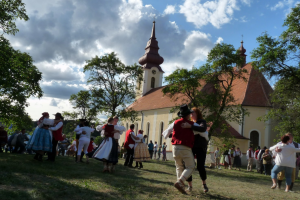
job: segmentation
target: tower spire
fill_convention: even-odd
[[[152,38],[156,39],[155,34],[155,21],[154,19],[153,24],[151,36],[150,40]]]
[[[239,49],[240,53],[240,57],[241,55],[244,59],[244,62],[242,68],[246,63],[246,56],[248,55],[245,54],[246,50],[243,46],[243,42],[244,43],[242,39],[241,44],[241,45]]]

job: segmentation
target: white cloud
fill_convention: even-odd
[[[251,5],[251,1],[253,0],[241,0],[242,2],[243,3],[249,6]]]
[[[286,7],[290,8],[294,6],[294,0],[282,0],[284,1],[280,1],[276,4],[270,8],[273,12],[274,11],[278,9],[282,9],[282,8]]]
[[[179,12],[185,15],[187,21],[190,22],[194,23],[194,25],[198,28],[199,28],[210,23],[217,28],[219,28],[224,24],[228,23],[232,20],[232,16],[234,12],[234,10],[239,10],[238,6],[237,5],[237,0],[223,0],[207,1],[203,3],[202,4],[200,0],[185,0],[184,4],[179,6],[180,8]]]
[[[164,11],[164,14],[174,14],[176,11],[176,9],[174,5],[168,5]]]
[[[246,16],[242,16],[240,19],[240,21],[244,23],[249,21],[246,20]]]
[[[215,44],[219,44],[223,42],[223,38],[221,37],[219,37],[215,43]]]

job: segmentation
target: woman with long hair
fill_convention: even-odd
[[[192,121],[194,121],[194,125],[191,125],[187,123],[182,124],[182,128],[191,128],[194,132],[194,145],[192,149],[194,156],[196,155],[197,159],[197,168],[199,173],[202,180],[203,188],[204,192],[208,192],[208,188],[206,184],[207,174],[206,176],[205,164],[207,149],[208,141],[209,141],[206,122],[203,118],[201,111],[197,108],[195,107],[191,109],[193,112],[191,114]],[[192,176],[191,176],[187,179],[188,183],[188,191],[192,191]]]

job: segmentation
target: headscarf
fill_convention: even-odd
[[[37,123],[38,125],[42,123],[44,119],[45,118],[49,118],[49,113],[48,112],[44,112],[43,114],[42,112],[42,117],[39,119]]]

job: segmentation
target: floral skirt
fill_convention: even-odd
[[[134,161],[141,162],[148,160],[150,160],[150,155],[146,144],[142,143],[137,143],[139,144],[135,147],[134,154]]]
[[[42,128],[36,128],[32,136],[28,142],[26,146],[27,151],[28,150],[41,151],[52,152],[52,139],[50,131],[46,129]]]

